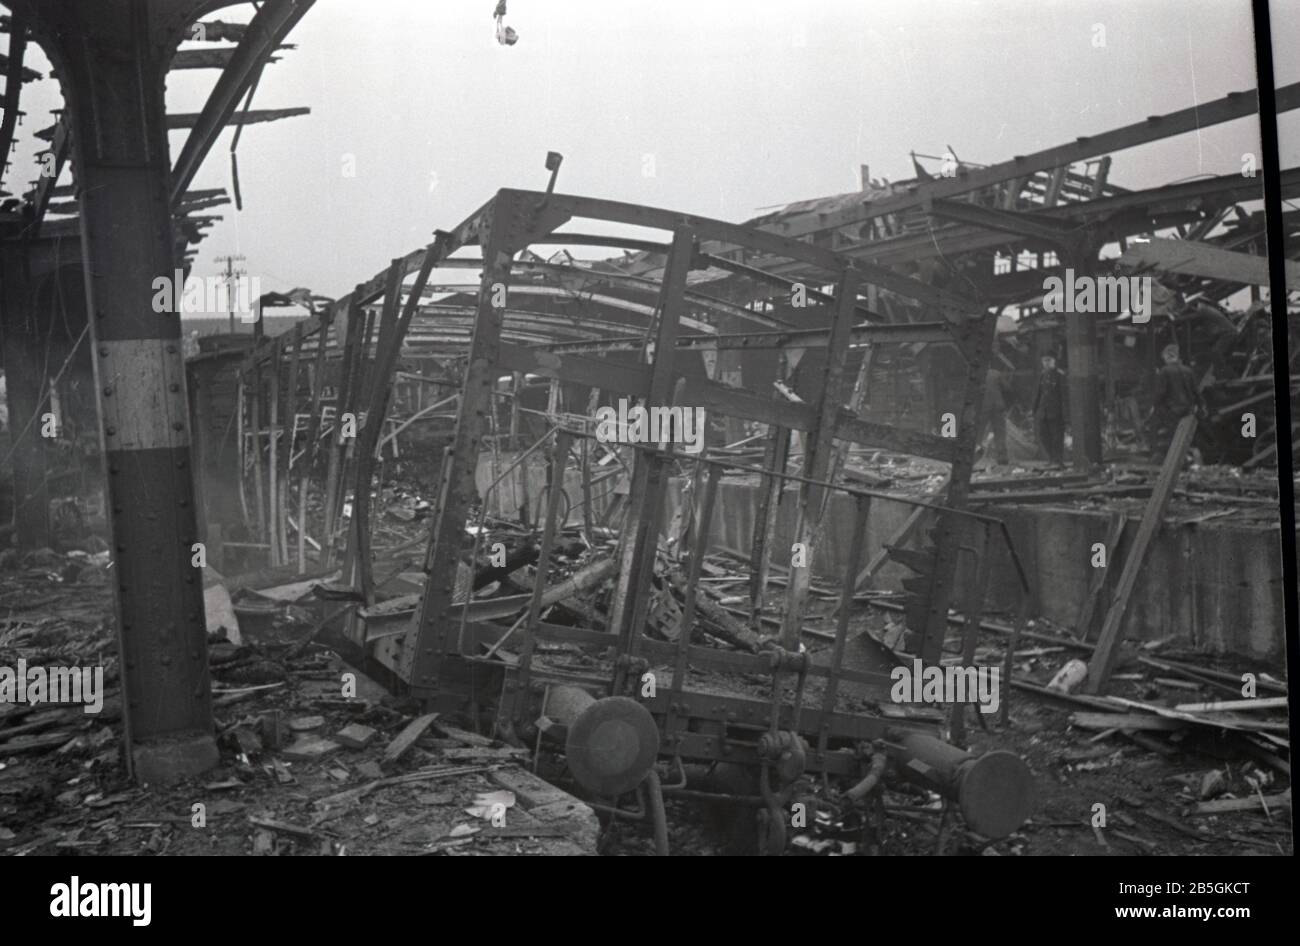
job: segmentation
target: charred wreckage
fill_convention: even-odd
[[[1060,355],[1060,451],[1068,421],[1074,471],[1036,484],[1151,498],[1114,589],[1098,584],[1079,623],[1089,693],[1099,700],[1120,654],[1128,595],[1189,450],[1220,463],[1267,464],[1268,438],[1243,446],[1223,433],[1246,403],[1263,406],[1272,369],[1258,306],[1229,318],[1222,300],[1262,284],[1247,260],[1263,251],[1263,221],[1236,206],[1257,197],[1258,184],[1236,175],[1132,191],[1109,182],[1110,153],[1253,113],[1256,95],[1247,92],[988,167],[953,161],[936,173],[915,155],[916,180],[889,185],[863,177],[861,192],[797,205],[741,225],[670,210],[554,192],[561,156],[548,155],[548,190],[501,189],[476,212],[335,300],[303,293],[310,314],[282,334],[202,338],[185,352],[180,321],[151,313],[152,276],[170,272],[212,219],[189,216],[226,196],[185,191],[199,162],[310,1],[266,0],[237,44],[182,153],[168,170],[159,80],[183,32],[219,3],[152,0],[156,20],[107,19],[96,28],[152,66],[151,79],[99,44],[65,44],[73,19],[100,15],[87,6],[10,2],[10,90],[19,87],[27,29],[56,51],[71,107],[50,135],[58,169],[76,148],[78,219],[44,222],[59,171],[4,217],[5,360],[12,432],[43,408],[31,366],[44,337],[31,318],[54,283],[74,285],[88,300],[61,351],[95,378],[96,398],[64,409],[103,438],[129,761],[144,780],[193,775],[216,762],[202,574],[189,561],[197,543],[224,573],[266,568],[316,584],[313,636],[331,632],[378,676],[431,711],[526,750],[532,767],[613,819],[647,821],[660,853],[668,853],[667,797],[728,805],[765,854],[785,851],[791,830],[820,816],[861,828],[869,849],[888,814],[883,787],[908,784],[942,797],[975,836],[1005,839],[1031,816],[1036,781],[1027,762],[1009,749],[969,750],[968,726],[1009,725],[1016,647],[1031,639],[1042,596],[1014,533],[992,507],[1001,489],[1037,485],[1026,479],[976,483],[992,418],[991,384],[1013,400],[1017,383],[990,379],[1034,374],[1036,355]],[[1170,341],[1196,363],[1200,414],[1175,414],[1154,434],[1140,416],[1143,363]],[[16,540],[27,549],[50,544],[49,455],[15,454]],[[1079,312],[1067,285],[1113,272],[1134,283],[1126,299]],[[1160,469],[1154,485],[1105,481],[1104,452],[1151,453]],[[1012,576],[1014,621],[1002,626],[983,619],[992,573]],[[383,472],[414,466],[430,497],[411,514]],[[930,473],[922,492],[892,490],[882,468],[914,464]],[[980,633],[993,627],[1007,640],[1002,663],[977,665]],[[636,409],[677,411],[643,438],[627,434]],[[888,564],[906,569],[894,596],[872,594],[869,578]],[[91,266],[67,270],[58,242],[81,233]],[[752,500],[746,522],[722,508],[724,495],[741,487]],[[898,617],[882,635],[863,616],[879,605]],[[942,695],[922,697],[925,669],[943,669]],[[1300,105],[1300,86],[1278,89],[1279,109]],[[378,542],[389,508],[406,532]],[[578,248],[619,251],[606,259],[575,259]],[[1013,333],[1001,313],[1013,305],[1026,314]],[[1295,170],[1282,174],[1288,195],[1300,188]],[[127,130],[100,135],[109,116]]]

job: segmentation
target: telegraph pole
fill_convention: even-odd
[[[241,254],[238,255],[229,255],[217,258],[216,262],[226,264],[225,276],[226,298],[230,324],[230,334],[236,333],[235,323],[234,306],[232,294],[232,280],[236,276],[245,274],[245,269],[233,269],[233,263],[245,261],[245,257]]]

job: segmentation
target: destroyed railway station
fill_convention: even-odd
[[[0,850],[6,853],[449,854],[1291,854],[1290,795],[1278,450],[1291,457],[1294,430],[1276,429],[1273,379],[1293,364],[1273,351],[1273,318],[1297,319],[1270,294],[1261,178],[1238,171],[1129,187],[1126,156],[1230,123],[1258,142],[1258,94],[1249,87],[1097,132],[1095,127],[1031,153],[906,155],[913,176],[886,182],[862,167],[858,190],[788,202],[740,222],[564,189],[565,165],[599,156],[538,152],[533,181],[478,180],[477,209],[460,219],[425,219],[426,236],[388,260],[361,242],[333,285],[262,293],[201,324],[184,313],[205,242],[243,209],[237,158],[275,129],[315,122],[318,103],[259,108],[256,89],[294,68],[299,21],[329,14],[309,0],[232,4],[212,0],[2,1],[0,154],[34,153],[37,168],[11,159],[0,182],[5,459],[0,468],[0,726]],[[513,56],[531,37],[501,2],[484,50]],[[183,69],[207,82],[200,111],[169,111],[163,89]],[[230,165],[228,188],[193,187],[203,164]],[[1276,89],[1279,115],[1300,107],[1300,85]],[[1282,168],[1282,199],[1300,197],[1300,168]],[[38,95],[55,102],[49,128],[31,121]]]

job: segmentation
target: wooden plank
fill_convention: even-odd
[[[1179,711],[1167,707],[1130,700],[1120,697],[1109,697],[1112,702],[1126,707],[1150,712],[1165,718],[1183,721],[1197,725],[1244,732],[1254,732],[1270,740],[1274,738],[1266,731],[1272,730],[1285,732],[1288,728],[1288,723],[1282,720],[1272,721],[1259,721],[1246,717],[1233,714],[1211,715],[1201,715]]]
[[[438,717],[439,713],[430,713],[418,717],[411,721],[388,746],[383,757],[383,761],[391,763],[400,758],[418,739]]]
[[[76,735],[71,731],[59,731],[57,732],[37,735],[19,736],[0,745],[0,755],[5,756],[16,755],[29,752],[39,752],[52,749],[66,743]]]
[[[1077,640],[1086,640],[1092,627],[1097,606],[1101,599],[1112,564],[1118,552],[1127,517],[1122,512],[1113,512],[1110,517],[1110,521],[1105,542],[1106,565],[1095,569],[1088,595],[1082,607],[1075,626],[1076,631],[1075,636]]]
[[[1285,709],[1288,704],[1288,697],[1233,700],[1182,704],[1174,706],[1175,710],[1185,712],[1218,712],[1243,710],[1254,711],[1272,709]]]
[[[1196,417],[1190,414],[1179,422],[1156,484],[1131,549],[1128,555],[1091,661],[1085,687],[1087,694],[1099,695],[1107,683],[1117,655],[1121,629],[1129,601],[1153,539],[1159,531],[1187,452],[1191,445],[1197,425]]]
[[[1071,715],[1070,724],[1085,729],[1105,731],[1115,730],[1126,731],[1170,731],[1184,728],[1185,724],[1179,720],[1141,713],[1078,712]]]
[[[1288,787],[1284,792],[1268,796],[1256,795],[1238,799],[1217,799],[1198,803],[1191,811],[1190,815],[1208,815],[1247,810],[1263,810],[1270,805],[1285,809],[1290,807],[1291,799],[1291,791]]]

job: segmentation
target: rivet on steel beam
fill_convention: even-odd
[[[109,353],[109,350],[107,346],[101,346],[99,349],[99,353],[101,357],[108,357]]]
[[[172,354],[176,353],[176,349],[175,345],[170,344],[166,346],[167,353]]]
[[[108,426],[106,429],[106,434],[109,436],[114,436],[116,433],[116,428],[113,426]]]
[[[111,396],[113,392],[113,388],[110,386],[106,386],[103,390],[103,395],[106,397]]]

